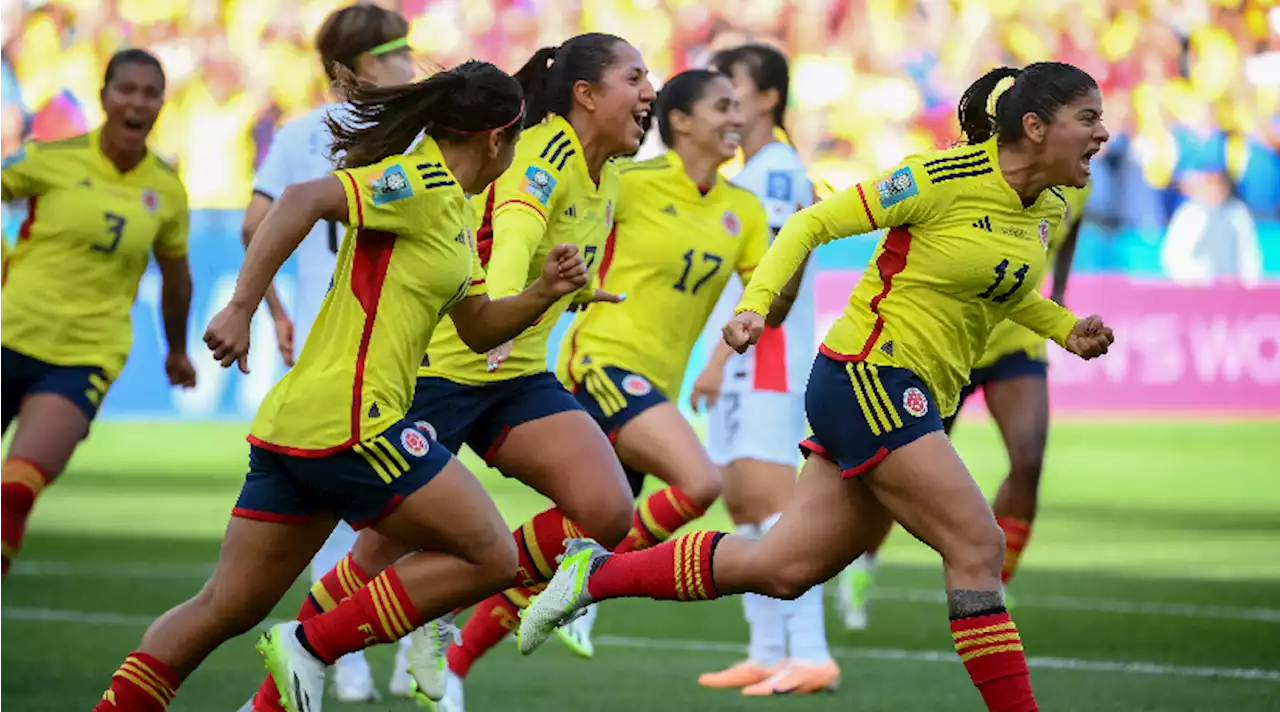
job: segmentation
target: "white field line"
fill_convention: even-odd
[[[1014,608],[1057,610],[1101,614],[1144,615],[1269,623],[1280,623],[1280,609],[1202,604],[1143,602],[1063,596],[1014,595]],[[14,564],[11,575],[41,577],[153,578],[205,579],[213,572],[213,564],[155,563],[136,562],[119,564],[88,562],[20,561]],[[922,604],[945,604],[945,592],[941,589],[885,587],[874,587],[870,595],[872,599],[890,602]],[[827,593],[834,594],[835,588],[830,586]]]
[[[1248,668],[1228,668],[1179,666],[1143,661],[1112,661],[1049,657],[1030,657],[1027,663],[1034,669],[1111,673],[1188,678],[1218,678],[1242,680],[1256,680],[1280,683],[1280,670]],[[107,612],[92,612],[36,608],[12,607],[3,609],[3,619],[17,621],[139,627],[147,626],[154,620],[153,616]],[[597,636],[594,643],[601,646],[633,649],[740,654],[744,648],[741,644],[710,641]],[[834,657],[845,659],[955,664],[960,662],[953,652],[927,651],[896,649],[835,647],[830,650]],[[273,622],[264,622],[259,629],[269,626]]]

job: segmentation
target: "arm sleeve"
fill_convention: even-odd
[[[255,177],[253,190],[274,201],[280,197],[286,186],[298,180],[292,179],[288,157],[291,152],[296,150],[294,138],[295,133],[294,124],[285,124],[278,129],[262,162]]]
[[[0,197],[6,201],[16,198],[40,195],[48,189],[48,182],[42,177],[48,174],[46,157],[37,144],[28,144],[5,159],[0,166]]]
[[[473,250],[473,255],[470,286],[466,294],[467,297],[481,296],[488,293],[487,276],[477,251]]]
[[[1067,338],[1078,319],[1071,311],[1044,297],[1037,290],[1030,290],[1027,294],[1009,313],[1008,318],[1046,338],[1050,338],[1060,345],[1064,345]]]
[[[426,216],[418,216],[415,207],[419,202],[415,197],[421,198],[426,191],[415,169],[399,155],[366,167],[339,170],[332,173],[342,181],[348,204],[348,224],[354,228],[384,231],[400,234],[410,231],[418,217],[426,220]]]
[[[188,242],[190,214],[187,196],[185,189],[182,185],[178,183],[175,197],[179,203],[174,215],[165,223],[155,243],[154,250],[157,255],[176,258],[186,256],[188,252]]]
[[[496,211],[493,218],[493,237],[491,253],[487,268],[489,294],[496,299],[518,294],[527,286],[531,262],[546,233],[546,223],[531,211],[521,208]]]
[[[752,311],[765,316],[773,301],[814,248],[845,236],[867,233],[878,229],[919,223],[927,219],[938,206],[941,193],[930,189],[929,185],[916,183],[916,175],[925,173],[913,162],[904,164],[883,179],[861,183],[830,198],[798,212],[787,221],[764,256],[751,279],[735,312]]]

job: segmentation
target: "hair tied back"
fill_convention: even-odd
[[[1017,80],[1017,76],[1006,76],[999,81],[992,90],[987,100],[985,110],[988,116],[995,117],[997,114],[997,109],[999,100],[1008,90],[1012,88]],[[1017,72],[1020,76],[1021,71]]]

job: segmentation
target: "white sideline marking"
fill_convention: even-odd
[[[1014,595],[1015,608],[1059,610],[1104,614],[1130,614],[1272,623],[1280,623],[1280,609],[1271,608],[1130,601],[1059,596]],[[33,561],[21,560],[14,564],[11,575],[39,577],[164,578],[206,578],[213,572],[214,564],[163,563],[128,562],[115,564],[91,562]],[[869,596],[874,600],[904,603],[945,604],[945,592],[940,588],[905,588],[876,586]],[[833,587],[828,590],[829,595],[835,595]]]
[[[1142,661],[1127,662],[1048,657],[1032,657],[1027,660],[1030,667],[1040,669],[1149,675],[1190,678],[1218,678],[1280,682],[1280,670],[1246,668],[1185,667]],[[18,607],[3,608],[3,618],[8,620],[89,625],[147,626],[155,619],[152,615]],[[742,653],[743,644],[710,641],[600,636],[595,638],[595,643],[602,646],[635,649],[729,653]],[[953,652],[925,651],[896,649],[834,647],[830,651],[835,658],[956,664],[960,661]],[[276,621],[265,621],[257,629],[265,629]]]

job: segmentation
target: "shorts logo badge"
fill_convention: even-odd
[[[722,217],[722,224],[724,229],[730,236],[737,237],[741,230],[741,224],[739,219],[733,211],[727,210]]]
[[[416,457],[421,457],[427,454],[430,446],[428,438],[416,428],[405,428],[400,435],[400,440],[403,447],[408,453]]]
[[[622,379],[622,389],[631,396],[640,397],[650,394],[652,387],[651,383],[644,377],[636,374],[630,374]]]
[[[1047,250],[1049,245],[1050,233],[1049,223],[1047,219],[1041,219],[1039,226],[1039,237],[1043,248]]]
[[[424,420],[419,420],[414,423],[415,428],[425,433],[432,441],[438,441],[438,437],[437,432],[433,425]]]
[[[927,414],[929,408],[929,404],[926,396],[919,388],[911,387],[904,392],[903,399],[903,408],[910,414],[918,418]]]

